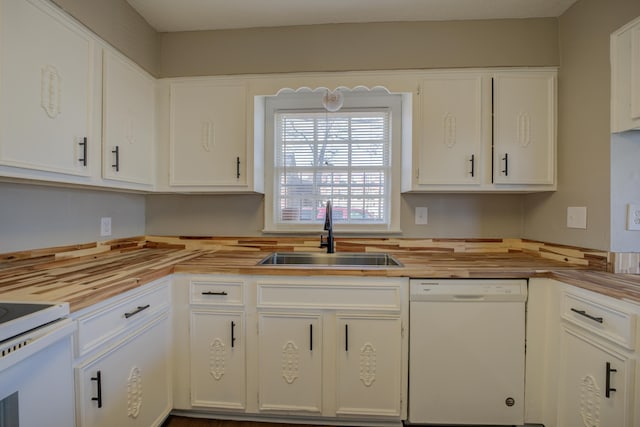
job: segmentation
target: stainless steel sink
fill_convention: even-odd
[[[276,252],[269,255],[260,261],[257,265],[270,266],[290,266],[323,267],[358,268],[379,268],[402,267],[404,265],[392,256],[386,253],[353,253],[347,252],[327,254],[329,253],[301,252]]]

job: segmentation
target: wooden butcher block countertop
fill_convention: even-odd
[[[230,250],[182,248],[167,246],[142,245],[134,248],[112,249],[104,252],[66,258],[49,256],[19,258],[9,257],[0,258],[0,300],[22,301],[69,301],[72,312],[84,308],[173,273],[272,275],[322,275],[430,278],[509,278],[550,277],[618,298],[640,302],[640,276],[620,275],[586,270],[584,266],[573,265],[517,251],[504,253],[438,253],[392,252],[405,266],[398,268],[365,268],[256,266],[256,263],[271,252],[258,250]]]
[[[17,301],[69,302],[71,313],[168,275],[172,273],[175,265],[181,262],[201,255],[203,251],[163,248],[137,248],[133,250],[121,251],[117,250],[88,256],[75,257],[66,259],[54,259],[48,256],[24,260],[0,261],[0,300]]]

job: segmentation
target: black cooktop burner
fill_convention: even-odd
[[[6,302],[0,302],[0,324],[8,322],[13,320],[39,311],[47,308],[53,306],[53,304],[22,303]]]

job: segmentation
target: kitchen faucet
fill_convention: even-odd
[[[334,245],[333,228],[332,207],[331,200],[327,200],[325,208],[325,217],[324,230],[328,231],[326,238],[325,240],[321,234],[320,239],[320,248],[326,247],[329,254],[334,253]]]

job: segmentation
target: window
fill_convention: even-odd
[[[332,200],[334,228],[350,231],[397,231],[397,211],[398,197],[392,196],[399,193],[399,180],[394,177],[394,162],[398,156],[393,146],[399,146],[399,120],[400,96],[367,92],[347,94],[343,108],[336,112],[327,112],[321,105],[321,94],[315,93],[280,95],[267,100],[266,170],[269,181],[266,187],[273,182],[271,192],[267,188],[266,231],[318,231],[324,222],[326,200]]]

